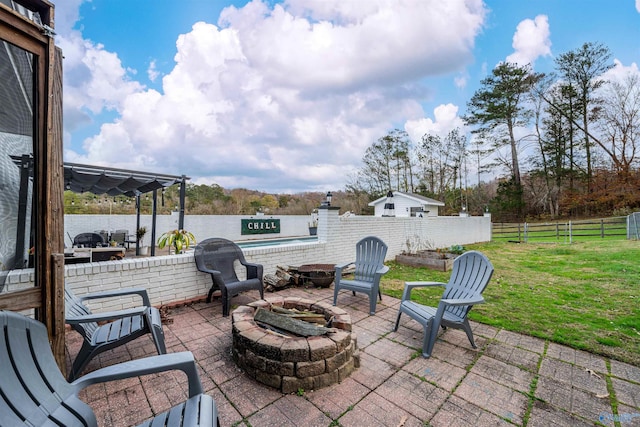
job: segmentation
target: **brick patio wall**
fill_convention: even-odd
[[[391,260],[407,249],[407,242],[414,246],[419,245],[424,248],[440,248],[458,244],[463,245],[491,240],[491,226],[490,217],[472,217],[391,218],[367,216],[339,216],[337,210],[319,209],[318,243],[300,243],[281,246],[247,248],[243,250],[247,261],[263,264],[265,274],[274,273],[278,265],[293,266],[315,263],[341,263],[355,260],[354,248],[357,241],[366,236],[374,235],[380,238],[388,245],[387,260]],[[193,253],[174,255],[167,255],[145,258],[126,258],[122,260],[70,265],[65,266],[66,285],[79,295],[86,293],[129,287],[143,287],[147,289],[153,305],[159,306],[205,297],[212,283],[209,275],[197,271],[193,258]],[[4,292],[32,287],[34,279],[33,269],[13,270],[6,283]],[[128,308],[137,304],[133,299],[119,299],[92,305],[92,309],[98,311]]]
[[[308,224],[312,218],[308,215],[266,215],[262,216],[250,215],[186,215],[184,228],[192,232],[198,241],[211,237],[221,237],[234,241],[259,239],[295,237],[309,235]],[[131,235],[135,234],[137,220],[135,215],[73,215],[64,215],[65,245],[69,247],[72,245],[72,240],[77,234],[102,230],[111,231],[122,229],[128,230]],[[280,219],[280,233],[275,234],[241,235],[241,219]],[[179,213],[175,212],[170,215],[156,215],[156,240],[164,232],[178,228]],[[147,245],[151,244],[152,215],[140,215],[140,225],[148,228],[143,242]]]

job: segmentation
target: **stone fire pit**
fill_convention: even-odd
[[[326,303],[312,301],[294,297],[274,297],[238,307],[232,314],[233,357],[238,366],[253,378],[262,383],[275,388],[286,394],[296,392],[301,389],[307,391],[322,388],[341,381],[350,375],[355,368],[359,367],[360,361],[356,338],[351,332],[351,316],[343,310]],[[323,315],[327,321],[331,319],[331,331],[324,335],[304,337],[292,335],[288,336],[263,328],[256,323],[254,316],[258,308],[271,311],[272,306],[318,313]]]

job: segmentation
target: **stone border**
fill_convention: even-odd
[[[341,381],[350,375],[353,370],[359,367],[360,359],[356,337],[351,332],[351,317],[346,311],[323,302],[316,302],[296,297],[275,297],[257,301],[245,306],[241,306],[232,312],[233,357],[238,366],[253,378],[286,394],[322,388]],[[327,320],[333,317],[332,326],[336,331],[323,336],[301,337],[286,337],[259,327],[254,320],[254,314],[258,307],[270,310],[273,305],[289,309],[307,310],[323,314]]]

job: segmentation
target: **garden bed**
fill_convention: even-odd
[[[411,254],[398,254],[395,259],[397,263],[413,267],[423,267],[441,271],[448,271],[452,268],[454,259],[459,255],[456,254],[431,250],[426,250]]]

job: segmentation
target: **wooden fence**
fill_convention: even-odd
[[[562,221],[539,223],[492,223],[492,240],[497,241],[524,242],[552,242],[569,243],[579,240],[610,239],[620,239],[637,238],[636,233],[630,232],[629,227],[629,220],[632,216],[621,216],[608,218],[573,221]]]

